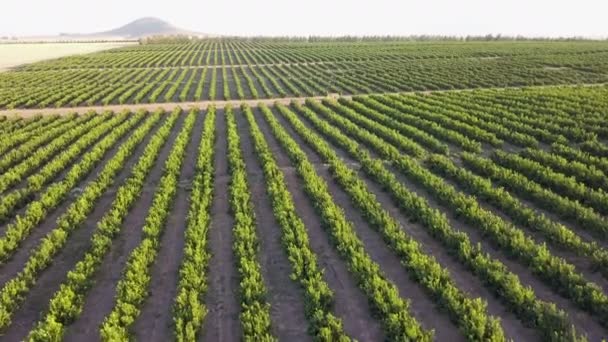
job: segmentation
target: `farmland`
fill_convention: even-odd
[[[32,108],[168,102],[192,102],[210,100],[234,100],[284,97],[323,96],[329,93],[350,94],[544,85],[608,83],[608,44],[604,42],[449,42],[445,43],[377,42],[350,43],[346,42],[294,42],[210,40],[188,44],[153,44],[133,46],[86,55],[75,56],[33,64],[13,72],[0,74],[0,108]]]
[[[23,64],[37,62],[43,60],[78,54],[84,54],[121,47],[132,43],[88,43],[84,42],[74,43],[35,43],[30,42],[26,43],[0,43],[0,71],[2,71],[17,67]]]
[[[367,341],[599,341],[608,338],[608,85],[608,44],[600,42],[301,42],[213,39],[196,43],[142,45],[36,63],[0,75],[0,104],[3,108],[57,110],[63,114],[3,116],[0,123],[0,335],[8,341],[128,341],[272,341],[276,340]],[[135,106],[147,103],[167,107],[147,110]]]

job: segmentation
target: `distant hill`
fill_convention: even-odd
[[[63,33],[59,35],[65,39],[138,39],[153,36],[160,36],[183,35],[203,37],[208,37],[212,35],[185,30],[177,27],[169,23],[158,18],[150,17],[144,17],[146,18],[141,18],[118,28],[111,30],[102,32],[86,34],[79,34]]]

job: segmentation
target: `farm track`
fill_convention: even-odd
[[[274,63],[244,64],[236,64],[214,65],[194,65],[190,66],[186,65],[174,66],[149,66],[141,67],[137,66],[117,67],[104,67],[100,68],[90,67],[85,67],[65,69],[61,69],[61,71],[71,71],[91,69],[98,70],[132,69],[158,69],[162,70],[167,69],[181,68],[196,69],[212,68],[219,69],[226,67],[232,67],[236,68],[243,67],[259,66],[263,67],[268,66],[286,66],[309,65],[317,65],[338,63],[336,61],[321,61],[317,62],[306,62]],[[364,63],[369,61],[358,61],[355,60],[347,62],[351,63]],[[21,70],[27,72],[31,70]],[[14,70],[18,70],[16,67]]]
[[[217,65],[213,64],[209,65],[183,65],[161,66],[144,66],[108,67],[103,67],[99,68],[93,67],[81,67],[77,68],[59,69],[62,71],[71,71],[92,69],[95,70],[105,70],[128,69],[168,69],[181,68],[196,69],[213,68],[217,69],[233,67],[233,68],[248,67],[256,66],[257,67],[280,66],[297,66],[318,65],[322,65],[340,63],[369,63],[369,60],[337,60],[335,61],[300,62],[272,63],[240,64],[229,64]],[[12,70],[18,71],[20,67],[13,67]],[[25,69],[20,71],[28,72],[32,70]],[[477,59],[474,57],[469,57],[472,59]],[[51,71],[55,69],[47,69]]]
[[[142,110],[153,111],[159,109],[170,111],[176,107],[181,107],[185,109],[193,107],[203,110],[211,106],[218,108],[223,108],[227,106],[231,106],[235,107],[244,104],[251,106],[255,106],[261,103],[268,105],[272,105],[276,102],[287,105],[292,102],[304,103],[306,99],[323,100],[329,96],[304,96],[306,97],[283,97],[252,99],[209,100],[190,102],[165,102],[115,105],[50,108],[28,109],[20,109],[0,110],[0,116],[28,118],[37,115],[67,115],[73,113],[84,114],[92,111],[97,112],[109,111],[118,112],[125,110],[133,111]],[[484,89],[487,90],[505,90],[522,89],[522,87],[490,87],[486,88],[476,88],[458,89],[397,92],[393,93],[389,92],[364,94],[356,94],[360,95],[406,94],[414,94],[418,93],[427,94],[452,92],[472,92]],[[526,89],[549,89],[557,87],[600,87],[608,85],[608,83],[595,83],[593,84],[579,84],[573,85],[565,84],[559,85],[533,86],[523,87]],[[220,98],[222,94],[221,80],[218,84],[219,91],[217,97]],[[351,99],[353,95],[340,95],[339,98]],[[333,94],[328,97],[334,98],[338,96]]]

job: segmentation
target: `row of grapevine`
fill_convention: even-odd
[[[588,165],[575,160],[569,160],[557,154],[547,152],[540,150],[527,148],[520,153],[525,158],[533,160],[556,171],[575,177],[579,182],[584,182],[586,186],[592,189],[601,189],[608,192],[608,176],[593,165]]]
[[[50,300],[48,310],[28,335],[29,341],[42,341],[47,340],[58,341],[62,340],[67,326],[79,317],[85,303],[86,294],[93,285],[93,278],[111,247],[113,238],[121,231],[123,222],[131,207],[141,193],[146,176],[152,168],[159,152],[166,140],[170,131],[171,124],[157,131],[148,144],[131,171],[131,175],[117,191],[111,207],[97,224],[97,228],[90,240],[92,244],[81,260],[69,271],[65,280]],[[157,112],[150,117],[149,125],[152,125],[160,119],[161,114]]]
[[[571,251],[578,255],[589,257],[595,266],[608,276],[608,251],[602,248],[595,242],[587,242],[567,227],[551,220],[526,206],[508,192],[502,188],[495,188],[490,180],[476,175],[469,171],[459,167],[447,158],[437,155],[432,155],[426,161],[431,170],[456,181],[461,187],[499,208],[513,219],[516,224],[526,227],[533,231],[539,232],[552,243]]]
[[[410,108],[391,98],[383,96],[374,96],[367,98],[359,97],[355,97],[354,100],[361,102],[367,106],[368,104],[375,109],[384,109],[376,105],[381,104],[389,108],[385,113],[395,120],[413,125],[435,136],[455,144],[467,151],[474,152],[481,152],[481,144],[479,141],[472,139],[457,131],[436,122],[422,117],[419,117],[417,113],[410,111]]]
[[[265,68],[251,67],[249,68],[255,76],[259,79],[262,86],[262,88],[267,96],[274,93],[270,88],[263,80],[268,80],[276,91],[279,97],[283,97],[287,96],[285,92],[278,82],[267,72]],[[261,75],[257,72],[258,68],[262,74]]]
[[[604,158],[608,158],[608,145],[605,144],[601,142],[596,139],[592,139],[584,142],[580,145],[581,150],[582,150],[588,153],[597,157]]]
[[[423,105],[417,101],[412,101],[413,96],[393,95],[388,95],[384,97],[393,100],[393,106],[398,109],[403,113],[411,114],[419,118],[434,122],[445,128],[456,131],[471,139],[475,139],[481,142],[487,143],[494,147],[501,147],[503,143],[502,139],[497,138],[496,135],[483,128],[462,121],[461,117],[454,117],[439,113],[435,110],[429,110]]]
[[[202,299],[207,291],[207,266],[211,256],[208,250],[208,233],[211,220],[210,209],[214,194],[214,144],[216,137],[215,127],[216,111],[215,107],[210,107],[206,113],[202,135],[198,151],[198,156],[196,164],[196,173],[193,181],[187,225],[184,237],[184,253],[180,267],[178,287],[173,309],[174,336],[179,342],[196,340],[207,311]]]
[[[522,174],[534,181],[561,195],[578,201],[602,214],[608,214],[608,194],[602,190],[591,189],[584,184],[578,182],[576,178],[562,174],[551,169],[538,162],[513,154],[501,151],[495,151],[491,158],[498,164]]]
[[[232,74],[233,79],[236,86],[236,91],[238,99],[242,99],[241,100],[245,99],[245,95],[241,82],[240,78],[237,73],[237,68],[231,68]],[[224,83],[227,84],[227,79],[224,79]]]
[[[161,69],[158,70],[152,70],[144,76],[144,77],[141,81],[142,83],[138,85],[133,85],[129,83],[127,84],[129,85],[126,89],[122,94],[116,94],[118,97],[117,103],[122,104],[127,103],[128,100],[132,98],[135,93],[133,101],[135,103],[142,100],[145,94],[141,95],[140,94],[146,86],[146,82],[150,82],[153,78],[157,78],[164,71]],[[106,99],[101,102],[104,104]],[[112,101],[108,101],[108,105],[109,103]],[[145,92],[148,93],[147,89]]]
[[[101,91],[97,91],[92,95],[83,94],[81,97],[72,101],[71,105],[75,106],[85,102],[89,107],[99,102],[103,105],[107,105],[115,101],[122,96],[127,96],[128,91],[132,89],[135,91],[136,87],[133,83],[139,82],[147,76],[153,74],[153,70],[149,70],[148,72],[140,73],[132,78],[131,81],[123,84],[118,84],[109,87],[106,85]]]
[[[400,340],[418,340],[425,341],[432,340],[433,333],[424,329],[416,319],[410,314],[408,301],[401,298],[395,285],[387,279],[380,269],[379,265],[373,261],[365,249],[363,243],[355,233],[353,225],[346,217],[342,208],[337,205],[330,194],[325,181],[317,173],[305,154],[293,139],[287,137],[286,133],[282,130],[282,134],[276,136],[282,140],[285,150],[296,167],[297,172],[303,183],[304,188],[332,238],[331,240],[336,244],[336,248],[345,261],[360,287],[366,294],[382,321],[389,339]],[[255,121],[250,120],[250,128],[254,136],[262,134]],[[278,130],[278,125],[274,124],[274,129]]]
[[[39,199],[30,203],[26,208],[22,215],[17,215],[14,220],[5,227],[4,234],[0,239],[0,262],[5,262],[17,249],[23,240],[28,237],[32,229],[44,219],[51,210],[58,206],[68,193],[76,184],[76,179],[67,177],[63,181],[55,183],[40,195]],[[89,158],[95,158],[97,161],[98,155],[91,154],[85,157],[81,162],[72,168],[74,174],[83,175],[87,173],[90,169],[83,168],[82,165],[89,163]],[[17,198],[9,197],[6,205],[10,207],[12,201]],[[21,197],[26,192],[22,190],[14,196]]]
[[[43,186],[50,182],[58,173],[68,167],[69,163],[73,161],[87,149],[91,145],[100,139],[112,129],[113,131],[111,135],[124,133],[128,131],[142,119],[144,115],[135,115],[125,122],[128,116],[128,112],[123,115],[118,115],[112,120],[106,122],[92,129],[80,139],[75,142],[67,149],[51,160],[35,173],[29,176],[26,180],[26,186],[4,194],[0,203],[0,222],[4,221],[13,214],[16,209],[28,201],[33,199],[34,194],[42,190]],[[99,144],[103,143],[103,139]]]
[[[581,308],[595,315],[600,323],[608,325],[608,309],[608,298],[597,285],[586,280],[574,267],[563,259],[552,255],[545,245],[540,245],[516,227],[505,221],[495,214],[481,207],[476,198],[462,194],[444,181],[419,165],[416,161],[403,155],[392,153],[386,153],[386,144],[380,144],[373,140],[368,140],[362,133],[364,129],[351,131],[369,143],[370,147],[392,162],[394,166],[410,179],[423,186],[438,201],[446,205],[470,224],[483,232],[485,236],[503,248],[508,254],[512,255],[531,268],[534,273],[561,294],[569,298]]]
[[[164,172],[157,186],[151,206],[148,211],[142,231],[142,236],[139,244],[130,254],[122,273],[122,277],[116,286],[116,292],[113,309],[105,318],[100,329],[101,339],[105,341],[124,341],[129,339],[129,328],[134,322],[140,312],[140,308],[148,295],[148,287],[150,283],[150,267],[156,258],[160,244],[160,239],[165,228],[166,220],[170,213],[176,193],[182,164],[198,113],[198,109],[192,109],[186,117],[182,127],[173,145],[170,153],[164,165]],[[181,111],[179,107],[173,111],[173,117],[178,116]]]
[[[0,175],[0,194],[9,188],[23,180],[23,178],[51,159],[59,152],[66,149],[77,140],[80,139],[92,129],[109,121],[111,122],[113,126],[120,123],[126,119],[127,115],[117,115],[108,114],[104,115],[99,115],[87,122],[74,128],[51,141],[43,147],[39,148],[32,152],[29,156]]]
[[[204,88],[208,68],[204,68],[202,72],[201,76],[196,88],[194,96],[194,100],[198,100],[202,99]]]
[[[569,146],[561,144],[556,143],[551,146],[552,152],[558,155],[562,156],[566,158],[570,161],[576,161],[584,164],[590,167],[596,167],[602,171],[606,174],[608,174],[608,158],[602,158],[591,155],[579,149]]]
[[[603,238],[607,236],[608,232],[608,224],[600,214],[578,202],[559,195],[530,180],[525,176],[512,170],[500,166],[496,164],[491,160],[467,153],[462,153],[461,158],[466,166],[479,174],[489,178],[520,196],[532,201],[539,206],[555,213],[561,218],[572,222],[577,223],[578,227],[589,231]]]
[[[495,214],[481,207],[475,197],[465,195],[459,192],[441,178],[434,175],[422,167],[414,160],[405,156],[392,153],[386,153],[386,144],[378,144],[376,140],[369,140],[362,133],[364,129],[352,130],[361,139],[365,139],[373,149],[392,162],[394,166],[410,179],[420,184],[438,201],[446,205],[470,224],[483,232],[485,236],[503,248],[507,253],[516,257],[550,286],[563,295],[569,298],[581,308],[595,315],[602,324],[608,325],[608,311],[603,308],[608,302],[608,298],[597,285],[586,280],[574,267],[563,259],[552,255],[545,245],[540,245],[516,227],[505,221]]]
[[[500,62],[479,60],[481,51],[471,53],[472,45],[464,46],[460,54],[448,53],[439,45],[428,48],[439,53],[419,56],[420,51],[397,44],[366,45],[359,47],[337,44],[330,51],[317,43],[307,43],[306,48],[262,43],[263,48],[232,43],[231,48],[207,45],[191,50],[188,44],[170,44],[172,49],[156,50],[144,47],[90,55],[82,59],[68,57],[49,63],[39,63],[20,70],[3,74],[0,78],[0,107],[15,107],[56,106],[100,103],[112,103],[121,91],[129,92],[134,88],[145,89],[146,94],[157,88],[160,93],[169,86],[178,88],[175,93],[186,93],[183,101],[188,100],[190,82],[168,81],[163,76],[149,81],[141,80],[142,74],[155,70],[170,70],[180,73],[196,74],[202,68],[223,69],[231,79],[228,93],[238,94],[238,84],[250,84],[244,68],[263,70],[266,75],[255,77],[262,88],[266,82],[283,84],[267,96],[286,96],[279,88],[284,87],[291,95],[341,93],[349,94],[498,87],[518,87],[524,85],[569,84],[583,80],[591,84],[607,82],[605,72],[593,73],[570,67],[568,72],[557,73],[546,71],[544,62],[522,56],[536,56],[538,51],[529,51],[507,54],[511,57]],[[580,142],[593,139],[594,134],[608,136],[608,128],[593,124],[600,118],[597,114],[578,121],[572,118],[577,111],[587,111],[590,105],[573,96],[541,95],[526,89],[523,93],[526,99],[512,100],[520,95],[515,92],[486,92],[472,102],[500,110],[511,107],[519,122],[528,122],[531,128],[544,128],[553,137],[564,136]],[[500,134],[526,144],[532,142],[518,132],[511,133],[485,120],[477,123],[488,128],[486,134]],[[595,54],[578,54],[580,58],[589,58],[589,63],[596,64],[602,59],[591,58]],[[470,130],[470,116],[459,120],[465,130]],[[568,54],[552,54],[543,57],[558,60]],[[591,90],[584,95],[602,104]],[[191,60],[195,65],[184,67]],[[253,91],[246,97],[255,97]],[[455,123],[444,119],[447,124]]]
[[[96,115],[91,113],[78,117],[74,116],[64,124],[53,129],[51,129],[19,146],[16,148],[9,151],[0,158],[0,173],[6,172],[9,168],[25,159],[42,146],[65,134],[70,134],[71,130],[88,122],[91,120],[96,119],[96,123],[100,122]],[[109,115],[104,118],[108,119]]]
[[[85,221],[87,216],[94,208],[97,201],[114,182],[117,174],[125,166],[125,162],[133,153],[135,149],[144,138],[152,127],[153,120],[151,116],[146,125],[138,128],[127,141],[122,144],[117,152],[106,164],[94,181],[90,182],[82,192],[58,219],[56,225],[40,242],[32,251],[22,270],[17,275],[6,282],[0,290],[0,329],[4,328],[10,324],[12,315],[36,281],[41,272],[53,262],[53,257],[64,247],[71,232],[76,229]],[[36,223],[29,220],[18,220],[16,222],[16,230],[28,230],[34,227]],[[54,199],[57,191],[69,185],[61,182],[54,187],[55,191],[49,189],[48,199]],[[92,163],[103,152],[99,150],[91,153],[85,163]]]
[[[426,200],[410,190],[396,179],[395,175],[388,171],[381,161],[373,158],[358,144],[335,127],[322,120],[313,112],[301,106],[294,104],[299,113],[307,118],[312,124],[316,128],[335,143],[346,151],[362,165],[361,170],[389,191],[395,202],[406,214],[422,224],[434,238],[438,239],[455,257],[475,274],[480,277],[489,289],[494,293],[522,320],[541,331],[545,339],[572,340],[578,338],[576,332],[572,329],[565,313],[552,303],[540,300],[531,288],[522,284],[517,275],[509,271],[503,263],[496,259],[492,258],[477,244],[472,243],[467,234],[452,228],[446,217],[441,211],[432,208]],[[395,155],[400,154],[395,148]]]
[[[334,150],[319,136],[306,127],[288,108],[281,105],[277,105],[280,112],[290,123],[302,138],[320,154],[326,162],[330,164],[330,170],[337,181],[350,196],[353,202],[362,211],[369,223],[381,233],[385,241],[401,259],[403,264],[417,281],[437,299],[438,305],[445,306],[454,321],[458,323],[464,333],[469,339],[478,340],[492,340],[496,341],[505,340],[504,333],[497,318],[489,316],[486,311],[486,303],[479,299],[470,299],[467,294],[457,288],[448,271],[444,268],[431,256],[425,254],[415,240],[408,236],[400,225],[381,205],[367,187],[364,181],[339,158]],[[275,131],[280,129],[277,121],[269,113],[265,116]],[[276,132],[277,137],[285,132]]]
[[[502,108],[508,109],[508,111],[518,116],[522,121],[534,126],[544,129],[553,133],[561,135],[574,142],[580,142],[592,139],[596,136],[590,129],[581,129],[578,125],[574,127],[567,124],[562,120],[560,120],[561,116],[554,110],[544,107],[527,103],[531,98],[527,96],[518,96],[516,99],[505,97],[504,94],[497,93],[490,97],[484,97],[483,99]],[[544,102],[542,106],[547,106]]]
[[[455,131],[447,129],[431,121],[426,120],[410,114],[404,114],[400,111],[394,108],[394,101],[381,97],[354,97],[353,100],[362,104],[367,107],[375,110],[387,116],[392,120],[410,125],[422,130],[429,134],[454,144],[468,151],[477,152],[481,152],[481,144],[474,140],[470,139]]]
[[[562,142],[567,143],[567,139],[563,136],[552,132],[544,128],[542,124],[535,120],[530,121],[511,113],[508,108],[499,107],[495,104],[482,102],[478,103],[483,94],[465,94],[457,97],[452,94],[446,93],[442,93],[434,96],[441,99],[441,101],[457,105],[470,113],[487,120],[501,125],[513,131],[530,136],[539,141],[547,143]]]
[[[167,102],[171,102],[179,89],[182,85],[183,82],[186,77],[188,70],[184,69],[179,75],[178,77],[173,83],[167,91],[164,96],[164,101]],[[197,70],[193,70],[192,73],[193,73]],[[184,87],[184,89],[188,89],[186,88]]]
[[[231,98],[230,89],[227,72],[226,68],[222,67],[222,74],[223,94],[223,99],[226,100],[230,100]]]
[[[343,105],[348,107],[356,112],[360,118],[364,117],[378,123],[387,128],[391,128],[415,141],[422,146],[436,153],[448,154],[449,150],[447,144],[441,142],[432,135],[413,126],[393,120],[389,117],[382,114],[378,111],[367,107],[361,103],[354,101],[349,101],[341,98],[337,101]]]
[[[148,95],[154,89],[158,89],[158,84],[153,82],[149,82],[138,91],[135,95],[132,101],[137,104],[142,102]],[[153,76],[155,81],[160,83],[165,79],[171,70],[172,69],[163,69],[165,70],[160,70]]]
[[[2,120],[0,123],[0,133],[6,134],[6,137],[9,137],[14,131],[18,131],[32,123],[35,123],[41,119],[43,115],[37,115],[32,117],[27,120],[24,117],[18,116],[12,118],[2,115],[0,120]]]
[[[31,138],[40,135],[45,131],[54,128],[63,124],[70,120],[72,115],[67,115],[61,118],[56,115],[50,115],[42,119],[31,123],[21,129],[11,132],[3,132],[0,141],[0,155],[4,154],[8,150],[22,143],[27,141]]]
[[[271,66],[267,68],[269,72],[269,76],[265,76],[268,77],[274,77],[270,80],[272,81],[272,79],[276,78],[276,82],[280,81],[283,85],[284,84],[288,91],[295,96],[301,96],[301,95],[300,91],[296,88],[288,78],[284,77],[281,76],[277,71],[275,66]],[[262,67],[261,70],[265,71],[266,67]],[[273,84],[274,86],[274,81]]]
[[[351,109],[338,103],[337,101],[329,100],[323,100],[322,103],[344,117],[361,126],[366,128],[380,136],[392,142],[401,150],[416,157],[424,157],[426,154],[426,150],[417,143],[396,131],[386,127],[360,115]],[[326,110],[325,107],[318,105],[318,102],[307,102],[318,110]]]
[[[212,68],[212,72],[211,76],[210,85],[208,93],[208,96],[210,100],[215,100],[216,98],[216,93],[217,73],[217,68]]]
[[[268,84],[269,80],[266,79],[261,76],[256,69],[256,68],[250,65],[247,69],[253,76],[261,88],[263,93],[263,97],[267,97],[268,98],[273,96],[273,92],[270,88]],[[256,87],[251,89],[256,89],[255,92],[256,97],[257,95],[257,91]],[[243,73],[247,74],[244,67],[243,68]],[[276,96],[280,96],[280,94],[276,94]]]
[[[473,126],[476,126],[483,130],[493,133],[497,137],[505,140],[519,146],[534,147],[538,145],[538,141],[533,136],[523,133],[511,130],[499,123],[488,120],[486,116],[482,115],[473,115],[464,109],[446,101],[438,101],[432,96],[404,96],[400,98],[404,100],[409,100],[408,103],[413,105],[418,108],[423,108],[428,111],[445,115],[455,120],[461,121]]]
[[[252,78],[248,74],[243,66],[241,66],[240,69],[241,72],[245,78],[249,90],[253,99],[258,99],[259,95]]]
[[[148,98],[148,102],[155,103],[159,98],[172,83],[173,78],[177,75],[178,69],[166,69],[172,71],[167,75],[165,79],[161,79],[161,83],[157,85],[157,86],[150,94]]]
[[[43,115],[38,115],[28,119],[21,117],[17,117],[11,120],[7,120],[5,116],[3,116],[4,119],[2,123],[3,124],[0,129],[0,133],[6,134],[8,138],[12,133],[15,133],[23,130],[27,130],[30,125],[36,123],[42,119]]]
[[[270,306],[266,301],[266,288],[258,258],[259,245],[257,236],[255,214],[244,162],[240,146],[241,142],[237,131],[235,113],[231,107],[226,107],[225,115],[227,124],[228,156],[231,179],[229,191],[231,208],[234,218],[234,224],[232,230],[234,237],[233,250],[237,263],[240,279],[240,290],[241,310],[240,317],[244,340],[252,340],[271,341],[276,339],[271,331]]]
[[[194,83],[195,78],[198,73],[199,75],[199,70],[192,70],[185,84],[178,97],[179,101],[185,102],[187,99],[191,88]]]
[[[268,194],[273,204],[273,212],[282,229],[281,238],[287,254],[292,265],[292,278],[300,283],[306,297],[306,308],[305,312],[310,323],[310,331],[317,339],[327,341],[349,341],[350,339],[343,330],[341,321],[331,312],[333,307],[333,293],[328,284],[323,279],[323,275],[314,252],[310,246],[307,230],[302,220],[295,210],[295,203],[288,189],[282,172],[277,164],[271,151],[263,136],[256,133],[253,137],[255,149],[264,171]],[[249,122],[255,121],[251,109],[247,107],[242,107]],[[261,109],[265,116],[271,115],[267,107],[262,105]]]

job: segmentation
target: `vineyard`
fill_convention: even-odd
[[[211,40],[184,44],[154,44],[126,47],[93,54],[76,56],[32,64],[15,71],[0,74],[0,109],[90,106],[96,105],[255,99],[283,97],[324,96],[329,93],[346,94],[360,94],[394,92],[571,84],[595,84],[608,82],[608,44],[604,42],[551,43],[543,42],[480,42],[458,43],[365,42],[361,43],[338,42],[300,42],[225,40]]]
[[[608,338],[608,85],[608,44],[597,42],[481,42],[459,43],[363,42],[355,43],[213,40],[184,44],[148,44],[41,62],[0,74],[0,107],[15,108],[59,106],[65,115],[0,116],[0,339],[8,341],[291,341],[601,341]],[[172,106],[173,110],[134,110],[127,104],[219,100],[232,102],[210,102],[204,108]],[[123,111],[71,112],[70,106],[124,104]]]

